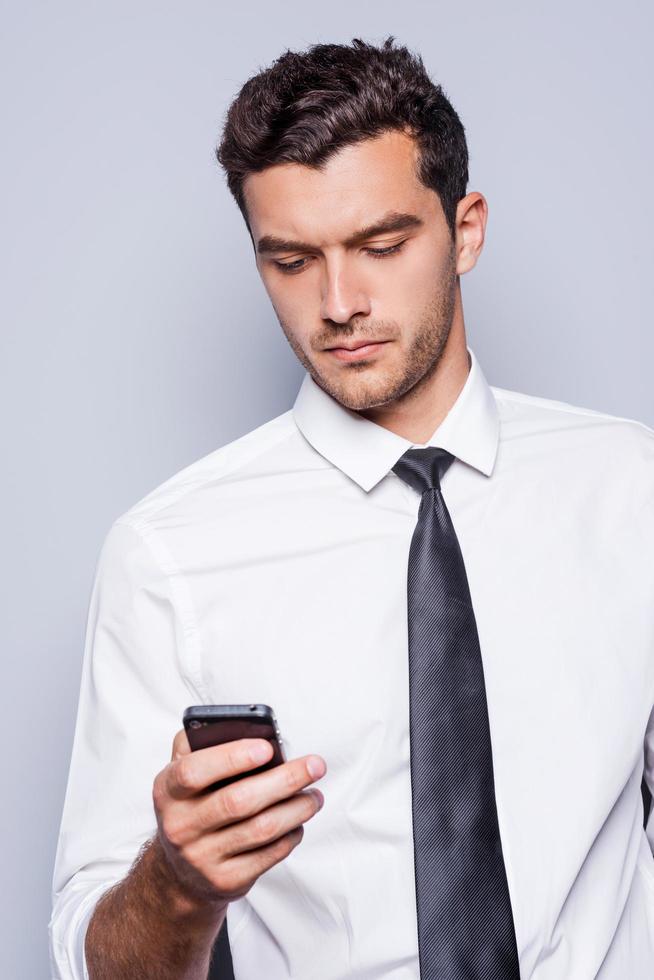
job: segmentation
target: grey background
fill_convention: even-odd
[[[315,41],[383,40],[389,33],[421,54],[433,78],[443,84],[466,126],[471,158],[471,188],[485,193],[491,209],[486,246],[476,269],[462,279],[468,338],[490,383],[654,423],[652,305],[653,154],[651,40],[654,17],[650,3],[486,3],[354,2],[307,3],[113,2],[109,3],[12,4],[3,14],[0,78],[3,93],[1,183],[5,201],[0,259],[2,308],[0,407],[3,441],[2,682],[3,772],[0,976],[27,980],[48,977],[46,933],[53,859],[71,746],[90,586],[101,541],[115,517],[178,469],[292,406],[302,375],[256,274],[248,235],[212,155],[225,111],[244,79],[289,48],[303,48]]]

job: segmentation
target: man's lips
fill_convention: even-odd
[[[348,343],[343,342],[343,343],[331,345],[326,350],[342,349],[343,350],[355,350],[361,347],[376,344],[386,343],[387,341],[383,340],[369,339],[360,340]]]
[[[389,341],[379,341],[363,340],[348,344],[347,346],[338,346],[326,348],[326,352],[330,353],[336,358],[341,361],[350,362],[365,359],[377,355]]]

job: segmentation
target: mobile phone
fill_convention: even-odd
[[[206,792],[211,792],[238,780],[267,770],[286,762],[282,739],[273,710],[270,706],[263,704],[241,704],[239,705],[203,705],[191,706],[186,709],[183,716],[183,722],[190,746],[192,751],[217,745],[243,738],[263,738],[270,742],[273,748],[273,756],[269,761],[257,767],[217,781],[207,788]]]

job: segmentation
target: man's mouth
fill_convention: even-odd
[[[381,341],[365,339],[357,341],[352,341],[324,349],[341,361],[351,361],[362,360],[370,356],[376,355],[389,341]]]

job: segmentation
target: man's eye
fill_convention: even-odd
[[[374,258],[382,258],[399,252],[404,244],[406,239],[394,245],[379,249],[369,248],[363,249],[367,254]],[[275,266],[283,272],[287,274],[291,274],[302,271],[305,267],[306,259],[298,259],[289,263],[285,263],[277,261],[274,262]]]
[[[307,260],[299,259],[289,263],[284,263],[277,261],[274,262],[275,266],[284,272],[291,272],[298,271],[304,267],[302,264]]]
[[[382,257],[397,253],[405,243],[406,239],[395,245],[379,249],[366,249],[367,253],[374,257]]]

